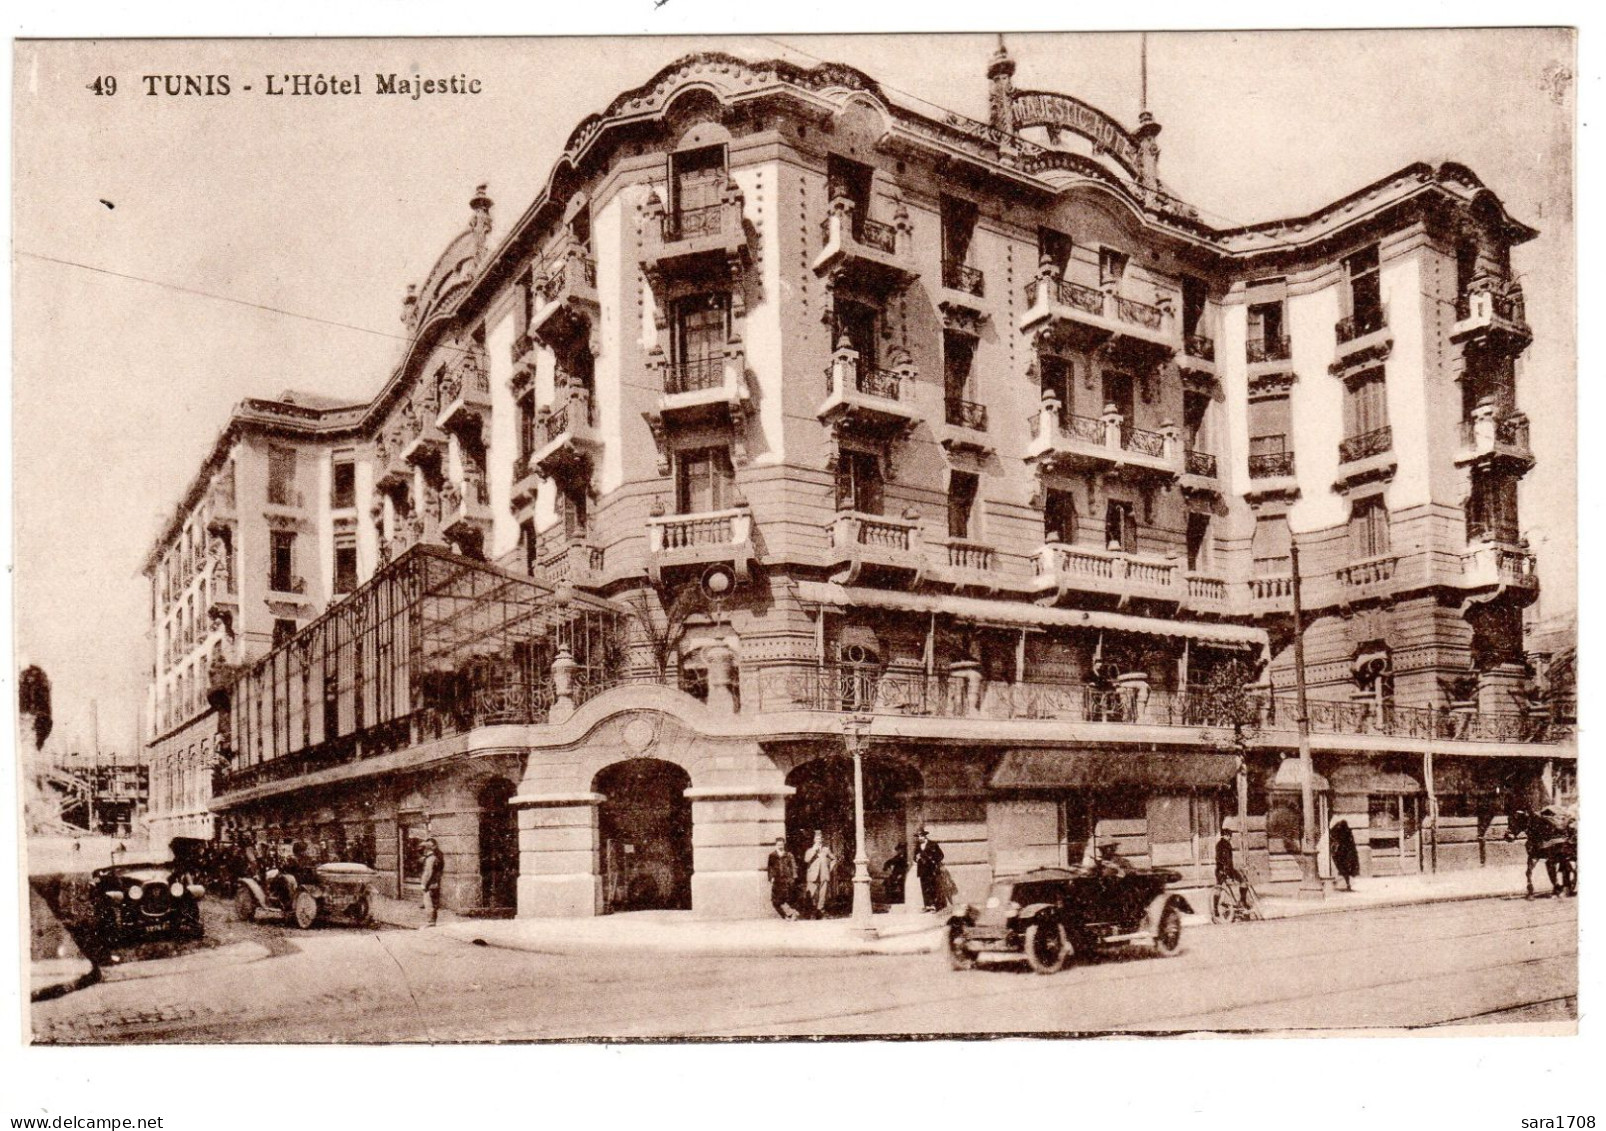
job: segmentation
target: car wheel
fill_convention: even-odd
[[[257,900],[249,886],[241,883],[237,888],[234,899],[234,908],[237,919],[243,922],[250,922],[254,920],[258,904]]]
[[[950,930],[947,948],[950,966],[953,970],[960,971],[974,970],[977,965],[977,959],[965,943],[963,931],[957,928]]]
[[[1161,915],[1155,937],[1156,950],[1163,956],[1172,956],[1179,952],[1182,926],[1180,913],[1175,906],[1168,906]]]
[[[302,889],[296,893],[291,911],[296,926],[304,930],[311,928],[316,921],[318,914],[318,901],[312,893]]]
[[[1069,957],[1070,949],[1063,927],[1058,923],[1047,921],[1032,924],[1027,930],[1025,937],[1025,953],[1029,965],[1038,974],[1054,974],[1063,969]]]

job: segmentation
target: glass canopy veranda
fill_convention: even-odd
[[[372,756],[484,724],[543,722],[553,699],[550,668],[560,649],[574,657],[577,699],[623,678],[626,665],[626,612],[607,602],[580,594],[558,594],[532,579],[422,543],[409,549],[284,644],[234,676],[225,731],[229,738],[230,764],[220,785],[224,793]]]

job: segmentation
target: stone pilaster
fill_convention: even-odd
[[[785,785],[693,787],[684,791],[692,804],[693,832],[692,909],[700,919],[740,919],[772,917],[766,862],[775,840],[785,834],[785,800],[796,790]]]
[[[519,917],[589,917],[602,913],[602,893],[598,807],[605,798],[600,793],[584,793],[516,796],[509,801],[518,814],[520,872],[517,885],[517,913]]]

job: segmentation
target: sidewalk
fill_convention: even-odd
[[[845,920],[787,922],[777,918],[745,921],[702,920],[685,911],[652,911],[573,919],[470,920],[442,912],[439,930],[447,936],[470,944],[554,955],[598,953],[669,953],[702,955],[799,957],[917,954],[943,949],[946,914],[880,913],[873,918],[876,938],[860,938]],[[1329,892],[1323,900],[1303,900],[1287,896],[1262,897],[1267,920],[1368,909],[1524,895],[1521,865],[1442,874],[1358,879],[1354,892]],[[389,899],[383,915],[376,899],[375,914],[399,925],[420,926],[423,914],[415,905]],[[1189,929],[1212,929],[1206,914],[1188,916]],[[1550,890],[1542,875],[1535,878],[1541,894]],[[1196,898],[1195,911],[1204,912],[1207,902]]]

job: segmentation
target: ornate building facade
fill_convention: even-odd
[[[417,844],[433,834],[446,852],[447,905],[562,916],[667,905],[718,917],[769,914],[765,858],[777,834],[805,845],[817,828],[853,857],[848,741],[864,742],[867,851],[883,903],[882,863],[927,825],[966,897],[1004,870],[1078,859],[1094,838],[1207,884],[1216,834],[1230,818],[1257,879],[1294,880],[1301,819],[1295,746],[1293,552],[1297,545],[1319,821],[1345,816],[1372,875],[1475,866],[1510,857],[1503,814],[1546,797],[1575,751],[1522,660],[1522,610],[1538,593],[1534,559],[1520,537],[1515,485],[1535,460],[1516,392],[1528,330],[1509,252],[1534,236],[1466,167],[1414,165],[1307,216],[1225,230],[1204,223],[1158,176],[1160,126],[1145,113],[1134,130],[1069,95],[1018,89],[1003,50],[989,64],[990,122],[911,109],[859,71],[702,55],[682,59],[577,126],[540,196],[501,234],[482,186],[465,229],[403,306],[412,342],[372,403],[356,407],[246,402],[151,557],[157,662],[152,716],[173,724],[155,744],[214,741],[222,759],[206,808],[229,837],[306,840],[376,864],[398,894],[416,880]],[[228,465],[237,475],[232,538],[215,558],[210,486]],[[310,503],[286,519],[267,497],[287,451]],[[225,558],[239,569],[233,619],[200,621]],[[310,557],[281,555],[286,530]]]

